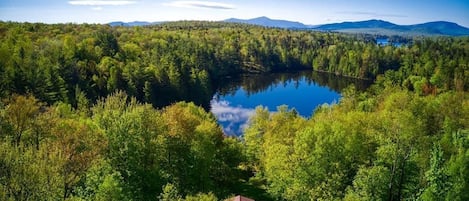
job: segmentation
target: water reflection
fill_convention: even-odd
[[[262,105],[273,111],[280,105],[287,105],[296,109],[303,117],[309,117],[314,109],[319,105],[326,103],[330,104],[339,101],[341,90],[353,84],[357,90],[364,90],[368,87],[370,83],[366,81],[337,76],[332,74],[321,73],[309,71],[303,71],[292,73],[275,73],[264,75],[249,75],[224,80],[218,88],[210,103],[210,110],[217,118],[219,122],[223,127],[226,134],[233,135],[240,135],[245,127],[250,116],[254,114],[255,106]]]
[[[242,133],[244,129],[247,125],[248,120],[254,113],[254,108],[243,108],[241,105],[233,106],[229,101],[213,99],[211,102],[211,111],[217,118],[219,122],[223,127],[224,133],[229,134],[237,134]]]
[[[222,96],[232,94],[240,88],[244,89],[248,95],[259,93],[274,88],[279,85],[285,85],[289,82],[294,82],[295,88],[298,88],[301,80],[303,79],[310,85],[313,83],[323,87],[327,87],[338,93],[341,93],[343,89],[352,85],[359,91],[364,91],[371,85],[372,81],[368,80],[363,80],[347,77],[340,76],[330,73],[326,73],[311,71],[298,71],[300,72],[282,73],[260,74],[246,75],[238,77],[225,79],[220,82],[216,94]]]

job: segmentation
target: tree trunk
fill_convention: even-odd
[[[22,132],[17,132],[15,139],[16,146],[19,147],[22,134]]]
[[[402,190],[405,176],[405,170],[406,162],[409,156],[410,155],[408,150],[407,150],[404,158],[402,162],[401,168],[401,172],[399,181],[398,190],[398,194],[397,196],[398,200],[401,200],[402,195],[400,194],[402,194]]]
[[[396,160],[398,159],[395,159],[393,163],[393,167],[392,165],[390,180],[388,186],[389,191],[388,194],[389,198],[388,196],[388,201],[393,201],[393,181],[395,172]]]

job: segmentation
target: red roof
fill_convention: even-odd
[[[245,197],[244,197],[240,195],[237,196],[231,199],[233,201],[255,201],[255,200]]]

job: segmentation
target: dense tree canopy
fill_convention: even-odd
[[[469,38],[414,38],[402,46],[379,46],[368,36],[266,28],[239,24],[184,21],[144,27],[111,27],[106,25],[74,24],[40,24],[0,22],[0,200],[215,200],[241,194],[261,200],[469,200],[469,192]],[[265,108],[259,106],[241,138],[226,137],[214,116],[205,110],[215,91],[227,76],[236,76],[242,73],[265,73],[309,69],[331,73],[330,79],[349,77],[376,81],[367,91],[346,88],[338,81],[337,87],[343,89],[340,103],[318,107],[311,118],[303,118],[292,108],[280,105],[277,113],[271,113]]]
[[[55,25],[0,22],[0,97],[6,97],[11,94],[32,94],[41,101],[50,104],[60,101],[77,106],[77,89],[84,92],[85,96],[93,102],[112,93],[116,90],[121,90],[143,102],[151,103],[155,106],[162,107],[176,101],[185,100],[193,101],[199,105],[207,105],[220,79],[227,75],[235,75],[242,72],[266,72],[308,68],[340,75],[366,79],[372,79],[390,69],[395,69],[387,77],[391,82],[404,84],[406,88],[427,94],[435,91],[455,89],[461,91],[468,90],[468,84],[468,38],[415,38],[412,42],[401,47],[389,46],[377,46],[369,37],[277,29],[272,29],[246,25],[189,21],[144,27],[112,27],[105,25],[91,25],[61,24]]]
[[[155,200],[164,190],[162,186],[170,184],[180,190],[181,195],[195,195],[199,193],[216,192],[218,196],[226,196],[230,187],[235,184],[242,171],[237,166],[243,161],[240,142],[224,136],[220,127],[213,116],[191,103],[181,102],[160,110],[153,109],[150,105],[140,104],[123,93],[119,92],[100,101],[92,107],[90,116],[84,115],[67,104],[61,103],[31,114],[31,108],[37,108],[37,100],[32,97],[14,96],[10,103],[2,110],[2,139],[0,155],[1,175],[0,180],[1,200],[14,200],[71,198],[76,199],[95,200],[105,198],[111,200]],[[19,112],[13,113],[8,112],[17,104],[24,105],[15,109]],[[18,122],[24,122],[22,128],[18,130]],[[22,132],[22,138],[18,137],[18,132]]]
[[[311,119],[307,120],[297,115],[294,110],[289,111],[283,107],[276,113],[269,116],[263,108],[258,108],[245,133],[248,154],[252,157],[250,162],[256,171],[256,176],[265,179],[270,193],[275,197],[290,200],[333,200],[337,199],[354,200],[395,200],[410,199],[437,200],[463,200],[467,195],[467,181],[459,174],[466,171],[459,169],[456,174],[449,171],[454,159],[462,156],[455,143],[463,143],[468,139],[467,130],[469,123],[467,117],[469,113],[467,93],[448,92],[437,96],[420,96],[405,90],[385,89],[387,93],[365,98],[355,96],[343,98],[338,105],[319,107]],[[466,186],[464,190],[449,187],[453,186]]]

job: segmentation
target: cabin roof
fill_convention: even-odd
[[[236,196],[227,200],[228,201],[255,201],[255,200],[239,195]]]

